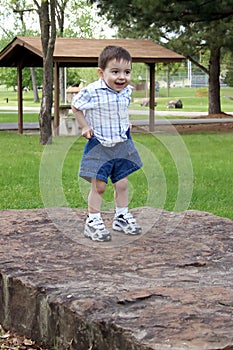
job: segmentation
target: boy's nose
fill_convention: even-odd
[[[120,72],[119,77],[120,79],[124,79],[125,77],[125,76],[124,72]]]

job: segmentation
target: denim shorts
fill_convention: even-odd
[[[79,176],[85,179],[90,182],[92,178],[98,179],[103,181],[107,184],[109,176],[113,184],[114,183],[126,177],[133,172],[141,168],[142,164],[140,157],[137,151],[131,138],[127,139],[126,141],[117,143],[114,147],[107,147],[102,145],[94,135],[87,143],[84,149],[79,172]]]

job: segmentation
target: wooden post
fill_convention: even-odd
[[[18,105],[18,132],[21,134],[23,134],[23,100],[22,83],[22,68],[20,62],[17,67],[17,87]]]
[[[149,131],[153,132],[154,131],[154,127],[155,119],[154,113],[155,95],[155,63],[151,63],[149,64],[150,68],[150,92],[149,109],[150,109],[149,116]]]
[[[170,78],[170,64],[168,64],[167,67],[167,97],[170,97],[170,87],[171,83]]]
[[[54,132],[55,136],[58,136],[59,134],[59,122],[60,124],[59,117],[59,94],[60,90],[59,85],[59,66],[58,62],[55,62],[55,66],[54,83]]]

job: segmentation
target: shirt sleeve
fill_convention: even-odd
[[[132,86],[129,85],[129,87],[128,85],[125,91],[125,95],[128,101],[128,106],[129,106],[131,102],[131,99],[132,89],[133,91]]]
[[[74,96],[72,100],[72,104],[76,109],[81,110],[86,110],[92,108],[91,101],[91,97],[89,92],[87,88],[83,88],[79,93]]]

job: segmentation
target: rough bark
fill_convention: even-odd
[[[220,48],[218,47],[216,48],[211,48],[210,52],[209,69],[209,96],[208,94],[209,100],[209,114],[216,114],[221,113],[220,92],[220,80],[219,82],[220,74]]]
[[[42,100],[40,114],[39,118],[40,130],[40,144],[50,144],[52,140],[51,114],[53,101],[53,55],[56,37],[55,12],[55,0],[46,1],[42,1],[39,11],[40,22],[41,32],[41,36],[43,56],[43,83]]]
[[[58,25],[58,35],[59,37],[63,37],[64,35],[64,29],[65,11],[66,7],[69,0],[63,0],[59,2],[57,2],[57,6],[56,17]],[[65,69],[64,67],[60,67],[59,72],[60,79],[59,83],[60,87],[60,98],[61,102],[66,102],[66,98],[65,73]]]

